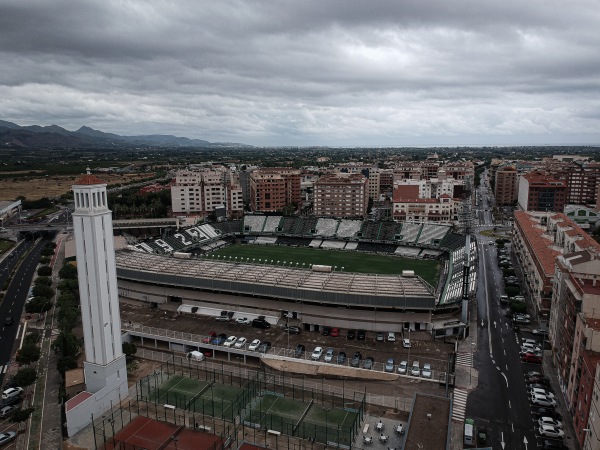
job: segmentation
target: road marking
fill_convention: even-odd
[[[502,371],[501,373],[505,380],[507,388],[508,388],[508,380],[506,376]]]
[[[457,421],[464,422],[465,417],[466,407],[468,392],[465,390],[459,389],[455,389],[453,395],[453,400],[454,398],[453,404],[452,419]]]
[[[471,366],[473,365],[473,354],[471,353],[457,353],[456,358],[456,364],[460,365]]]

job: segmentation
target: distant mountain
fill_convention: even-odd
[[[222,143],[213,144],[206,140],[192,139],[170,135],[153,135],[123,136],[111,133],[107,133],[84,126],[73,132],[67,130],[57,125],[45,126],[34,125],[30,126],[20,126],[14,123],[0,120],[0,147],[19,147],[23,148],[34,147],[55,147],[66,146],[95,147],[110,146],[114,147],[123,146],[184,147],[205,147],[209,146],[222,147]],[[235,145],[243,146],[243,144],[230,144]]]

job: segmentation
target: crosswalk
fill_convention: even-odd
[[[453,403],[452,419],[457,421],[464,422],[468,392],[464,390],[454,388]]]
[[[2,366],[0,366],[0,374],[2,374],[6,373],[8,369],[10,364],[6,364]]]
[[[456,364],[470,366],[474,365],[473,364],[473,353],[457,353],[456,358]]]

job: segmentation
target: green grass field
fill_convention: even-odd
[[[440,261],[413,259],[388,255],[378,255],[359,252],[317,249],[306,247],[269,246],[263,245],[237,244],[220,249],[212,254],[216,256],[235,257],[246,259],[269,261],[273,260],[273,264],[280,262],[303,264],[307,267],[312,264],[336,266],[340,271],[343,266],[343,271],[350,272],[381,274],[399,274],[404,270],[412,270],[431,285],[436,286],[439,277]]]

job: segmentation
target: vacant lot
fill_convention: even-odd
[[[430,284],[436,287],[439,274],[440,263],[437,261],[406,258],[388,255],[371,254],[360,252],[328,250],[303,247],[253,245],[249,244],[245,245],[238,244],[221,249],[214,253],[216,255],[238,257],[256,262],[260,259],[275,264],[289,263],[308,266],[312,264],[337,266],[337,270],[343,270],[349,272],[354,272],[380,274],[400,274],[404,270],[412,270]]]
[[[4,179],[0,180],[0,184],[1,200],[13,200],[20,196],[24,196],[27,200],[36,200],[43,197],[50,197],[59,196],[70,191],[73,184],[80,176],[55,176],[33,177],[19,177],[12,179]],[[109,185],[128,183],[151,177],[153,173],[138,173],[134,174],[103,174],[97,175]]]

